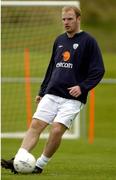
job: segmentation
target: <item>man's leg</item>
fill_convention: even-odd
[[[25,153],[25,151],[29,151],[34,148],[37,143],[39,139],[39,137],[41,133],[45,128],[45,127],[49,124],[40,120],[34,119],[33,120],[30,126],[30,127],[27,132],[24,138],[21,146],[17,153]],[[17,173],[17,172],[14,168],[13,164],[14,158],[13,158],[9,160],[2,159],[1,162],[1,166],[6,169],[10,169],[12,172]],[[41,173],[42,171],[42,169],[38,168],[37,173]]]
[[[60,145],[62,137],[67,128],[67,127],[60,123],[56,122],[54,122],[52,126],[50,134],[47,142],[43,151],[43,153],[40,158],[38,158],[36,165],[36,166],[41,168],[42,169],[43,169],[45,165],[46,165],[52,156],[56,151]]]
[[[44,149],[43,154],[48,157],[50,158],[56,151],[60,145],[62,137],[64,133],[67,129],[67,127],[60,123],[56,122],[54,122],[52,126],[50,134],[47,142]]]
[[[21,147],[22,148],[26,149],[27,151],[31,151],[31,149],[33,149],[37,143],[39,139],[39,137],[41,133],[46,127],[46,126],[49,124],[45,122],[40,120],[34,119],[33,119],[29,129],[28,130],[23,140]]]

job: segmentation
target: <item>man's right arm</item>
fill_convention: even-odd
[[[48,66],[44,79],[41,85],[40,90],[38,94],[41,98],[42,97],[45,95],[45,91],[47,87],[51,77],[54,65],[54,60],[55,48],[55,44],[54,42],[53,51],[52,49],[52,54],[49,65]]]
[[[53,68],[54,64],[54,62],[52,58],[51,57],[51,61],[50,62],[47,70],[43,81],[41,85],[40,90],[38,94],[39,96],[43,97],[45,93],[45,91],[47,87],[50,80]]]

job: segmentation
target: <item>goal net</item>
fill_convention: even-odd
[[[34,99],[37,94],[47,67],[51,54],[52,46],[54,41],[57,36],[63,32],[61,21],[61,10],[62,6],[69,5],[79,6],[79,1],[2,1],[1,4],[2,5],[1,12],[1,46],[2,54],[1,56],[2,74],[1,97],[2,111],[1,125],[2,137],[14,138],[23,137],[25,132],[29,126],[32,116],[36,108],[34,101]],[[79,137],[80,133],[80,119],[78,114],[71,129],[65,133],[64,138],[75,138]],[[42,137],[47,137],[49,128],[42,134],[41,138]]]

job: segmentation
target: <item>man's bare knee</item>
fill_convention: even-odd
[[[51,133],[55,136],[57,137],[61,137],[63,135],[67,128],[62,124],[60,123],[54,123],[52,127]]]
[[[45,122],[37,119],[33,119],[29,129],[30,129],[39,133],[40,133],[45,129],[48,124],[48,123]]]

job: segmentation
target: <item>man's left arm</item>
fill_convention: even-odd
[[[82,93],[87,92],[96,86],[101,80],[102,79],[105,72],[105,70],[102,57],[101,52],[98,46],[96,41],[93,39],[90,41],[88,54],[89,64],[88,73],[86,79],[82,82],[79,84],[78,84],[80,87]]]

